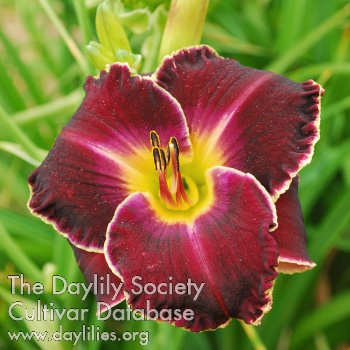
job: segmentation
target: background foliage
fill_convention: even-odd
[[[150,322],[130,322],[97,321],[93,311],[85,323],[111,331],[146,330],[150,332],[150,343],[143,347],[137,342],[80,342],[74,349],[230,349],[266,349],[350,349],[350,94],[350,5],[344,0],[211,0],[202,41],[211,45],[222,55],[235,58],[243,64],[284,74],[298,82],[312,78],[322,84],[326,91],[322,104],[321,140],[317,145],[313,162],[301,172],[300,194],[307,228],[310,257],[318,264],[315,269],[300,275],[278,277],[275,288],[273,308],[256,330],[260,339],[248,339],[250,327],[244,332],[239,322],[233,320],[227,328],[199,334],[192,334],[167,325]],[[37,302],[38,295],[10,295],[8,275],[23,273],[28,281],[46,283],[46,293],[39,298],[46,303],[53,302],[57,308],[94,308],[95,303],[92,296],[83,302],[79,296],[70,295],[54,296],[49,292],[49,280],[52,273],[62,275],[69,281],[83,281],[67,241],[54,232],[52,227],[31,216],[26,208],[29,192],[26,182],[28,175],[52,144],[56,136],[78,106],[83,96],[82,85],[87,73],[96,73],[84,56],[84,46],[94,38],[94,22],[97,0],[32,0],[24,1],[0,0],[0,189],[0,349],[73,349],[73,342],[42,343],[24,341],[10,342],[6,331],[33,330],[55,330],[58,324],[50,322],[15,322],[8,317],[8,306],[15,300],[23,300],[26,306]],[[83,322],[62,320],[64,330],[80,330]],[[130,34],[134,53],[140,50],[143,37]],[[129,1],[126,6],[144,6],[147,1]],[[149,1],[152,10],[162,1]]]

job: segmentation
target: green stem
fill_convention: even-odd
[[[319,40],[327,33],[334,28],[338,26],[350,15],[350,4],[349,3],[331,17],[325,21],[319,26],[314,30],[307,35],[301,40],[287,50],[277,59],[268,66],[267,65],[266,70],[272,71],[278,73],[282,73],[287,70],[287,68],[301,56],[309,49]]]
[[[42,153],[39,148],[35,146],[35,145],[25,134],[14,122],[2,106],[0,104],[0,123],[4,129],[5,133],[11,136],[14,141],[20,144],[27,153],[34,159],[39,161],[43,161]]]
[[[172,53],[172,52],[187,46],[198,45],[200,41],[202,33],[209,0],[194,0],[190,1],[186,0],[172,0],[167,21],[162,40],[158,58],[159,62],[167,55]]]
[[[22,273],[27,276],[34,281],[43,283],[42,275],[40,271],[36,265],[32,262],[15,241],[9,234],[5,228],[0,222],[0,237],[1,245],[3,248],[4,253],[8,256],[17,267],[20,271]]]
[[[48,119],[59,115],[60,116],[67,113],[71,114],[75,111],[82,100],[84,95],[82,89],[79,88],[68,95],[42,105],[34,107],[30,109],[22,111],[17,113],[12,116],[13,121],[15,121],[17,125],[23,125],[42,120]]]
[[[58,31],[63,40],[66,44],[69,50],[83,71],[84,75],[88,75],[88,70],[87,63],[82,53],[79,49],[72,37],[68,33],[63,24],[54,11],[51,6],[48,0],[38,0],[42,6],[48,16]]]
[[[288,73],[288,77],[293,80],[299,80],[299,81],[307,79],[310,77],[318,75],[324,73],[325,71],[330,72],[333,74],[350,75],[350,64],[346,62],[332,62],[326,63],[316,64],[305,66],[296,70],[292,72]]]
[[[168,14],[163,6],[159,6],[153,14],[154,18],[154,25],[152,30],[152,34],[147,38],[143,45],[147,47],[147,53],[143,57],[142,73],[147,73],[155,71],[158,65],[158,59],[161,42]]]
[[[342,117],[342,113],[346,110],[350,108],[350,96],[347,96],[347,97],[328,106],[328,108],[324,111],[322,111],[322,121],[332,118],[337,118]]]
[[[44,99],[40,84],[37,84],[33,74],[34,73],[24,61],[20,58],[20,54],[19,50],[15,47],[14,43],[5,35],[0,28],[0,39],[8,55],[7,60],[10,60],[13,65],[17,68],[19,73],[27,85],[28,91],[31,95],[37,104],[43,103]]]
[[[89,15],[86,7],[85,0],[73,0],[73,3],[78,21],[79,27],[81,30],[83,38],[83,42],[84,46],[88,44],[93,38],[93,34],[91,26],[89,19]],[[87,61],[88,69],[91,74],[95,71],[92,65],[88,59]]]
[[[161,33],[155,33],[153,36],[153,40],[152,44],[153,48],[154,49],[150,50],[150,54],[146,57],[144,57],[144,61],[142,67],[142,73],[147,73],[152,72],[156,70],[158,65],[158,56],[161,38]]]
[[[255,350],[266,350],[266,348],[261,339],[259,335],[256,331],[255,326],[248,325],[242,321],[240,321],[240,323],[247,336],[250,341],[251,344]]]
[[[97,303],[93,303],[93,305],[91,307],[91,311],[90,316],[88,322],[88,326],[90,326],[90,328],[93,324],[95,327],[99,327],[100,332],[102,333],[104,330],[106,323],[102,320],[98,320],[96,316],[97,310]],[[97,350],[102,349],[101,343],[96,341],[89,341],[91,342],[87,342],[86,346],[87,346],[86,350]]]
[[[90,23],[89,18],[88,12],[84,0],[73,0],[73,3],[78,21],[79,27],[81,30],[83,38],[83,44],[86,46],[93,37],[93,34]]]

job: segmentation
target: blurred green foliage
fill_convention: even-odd
[[[322,103],[321,139],[317,145],[312,163],[301,171],[300,196],[306,221],[310,256],[317,264],[317,268],[303,274],[290,276],[279,276],[275,286],[273,307],[256,329],[266,349],[350,349],[350,48],[350,6],[346,0],[211,0],[203,34],[202,41],[214,47],[221,55],[235,58],[243,64],[284,74],[298,82],[311,78],[321,83],[326,90]],[[15,296],[10,294],[10,282],[7,275],[23,273],[27,280],[47,282],[53,273],[63,276],[69,281],[83,281],[67,241],[55,233],[52,227],[31,216],[26,207],[29,191],[26,183],[28,175],[52,145],[56,136],[78,106],[83,96],[82,87],[86,74],[96,74],[83,51],[90,40],[96,40],[94,21],[97,1],[81,0],[0,1],[1,8],[0,47],[0,316],[0,349],[140,349],[252,349],[253,345],[237,321],[233,320],[227,328],[199,334],[192,334],[165,324],[126,321],[122,322],[98,321],[92,311],[88,320],[73,322],[62,320],[63,330],[79,331],[83,323],[118,332],[137,330],[150,332],[150,343],[145,347],[136,342],[80,342],[75,347],[68,341],[46,343],[23,341],[10,341],[6,331],[30,330],[31,325],[9,319],[8,307]],[[53,302],[57,308],[94,308],[95,302],[91,295],[83,302],[79,296],[70,295],[54,296],[47,292],[40,296],[43,302]],[[145,34],[140,35],[127,31],[133,52],[140,53]],[[161,1],[126,1],[126,7],[141,7],[146,3],[152,12]],[[27,303],[35,303],[39,296],[31,295],[20,296]],[[41,321],[35,330],[46,330],[50,325]]]

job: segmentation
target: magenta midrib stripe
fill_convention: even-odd
[[[262,76],[254,82],[253,78],[252,81],[248,83],[248,87],[243,89],[240,94],[240,95],[234,102],[230,107],[230,110],[226,117],[221,118],[220,123],[216,126],[214,130],[211,131],[209,139],[206,143],[208,146],[204,156],[205,157],[215,148],[217,147],[217,143],[223,133],[237,113],[242,105],[262,86],[266,81],[270,79],[273,75],[271,72]]]

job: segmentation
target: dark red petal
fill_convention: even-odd
[[[99,311],[103,311],[107,308],[107,304],[111,307],[118,304],[125,299],[123,283],[110,269],[106,261],[104,254],[101,253],[89,252],[79,248],[71,244],[73,250],[78,264],[86,280],[88,286],[92,285],[91,290],[95,296],[97,302],[101,302]]]
[[[205,158],[219,153],[222,165],[229,166],[244,172],[253,174],[275,199],[288,188],[291,180],[299,170],[311,160],[315,143],[319,137],[320,96],[323,92],[321,86],[310,80],[304,83],[296,83],[283,76],[242,66],[236,61],[220,57],[206,45],[178,51],[172,56],[166,58],[156,73],[156,82],[172,94],[180,103],[185,113],[188,123],[195,154],[200,153]]]
[[[70,130],[92,143],[96,142],[99,147],[103,146],[110,151],[116,151],[119,156],[124,156],[130,159],[134,155],[139,157],[140,149],[150,150],[150,131],[155,130],[160,138],[162,148],[166,148],[171,137],[176,137],[180,146],[182,156],[191,156],[192,152],[186,120],[181,107],[175,99],[154,83],[151,78],[137,75],[130,77],[129,67],[116,64],[111,66],[109,73],[102,71],[99,80],[89,76],[85,84],[86,96],[81,107],[84,111],[70,122]],[[82,122],[86,123],[82,129]]]
[[[113,271],[122,276],[128,303],[135,309],[143,309],[147,314],[149,310],[171,310],[173,316],[166,321],[195,332],[216,328],[225,324],[233,317],[241,319],[250,324],[258,324],[264,313],[270,309],[272,301],[272,287],[277,274],[276,270],[278,254],[277,245],[268,230],[276,224],[275,208],[270,196],[254,177],[225,167],[214,167],[208,171],[207,178],[213,192],[211,204],[189,218],[176,217],[182,213],[167,213],[174,219],[168,220],[159,216],[152,206],[147,194],[136,193],[127,198],[118,208],[114,218],[109,227],[106,244],[106,258]],[[170,292],[169,282],[174,287],[182,283],[187,284],[190,279],[199,289],[201,284],[205,284],[195,301],[194,286],[184,294]],[[139,293],[139,284],[144,286],[148,283],[161,288],[160,292],[169,291],[165,294],[157,293],[153,294]],[[195,316],[190,320],[180,317],[176,318],[175,310],[179,310],[180,316],[187,310],[192,310]],[[152,292],[152,285],[147,291]],[[162,320],[168,316],[163,314]],[[156,316],[151,312],[150,317]]]
[[[298,197],[298,175],[293,180],[289,189],[283,194],[279,198],[276,203],[276,206],[278,218],[278,228],[271,234],[277,242],[280,255],[278,269],[279,272],[291,274],[297,272],[302,272],[309,269],[312,269],[315,265],[310,259],[306,247],[306,235],[301,206]]]
[[[183,156],[191,157],[191,147],[188,136],[188,130],[183,113],[179,105],[167,92],[160,88],[148,77],[130,76],[127,66],[117,64],[110,67],[109,73],[102,71],[99,79],[88,77],[85,86],[86,96],[78,110],[61,132],[43,164],[30,175],[29,183],[32,188],[32,194],[28,205],[32,212],[50,223],[74,244],[87,250],[102,251],[107,227],[117,207],[131,192],[148,190],[139,186],[144,183],[143,177],[149,170],[157,182],[157,175],[154,169],[149,134],[151,130],[156,130],[161,139],[162,145],[165,147],[171,136],[175,136],[179,142]]]
[[[49,154],[41,166],[34,171],[29,177],[29,183],[32,188],[31,196],[28,205],[33,214],[40,216],[43,220],[53,224],[55,228],[72,242],[81,247],[87,247],[96,251],[102,251],[107,227],[117,206],[129,193],[124,179],[125,175],[122,168],[112,160],[93,151],[83,144],[79,144],[59,136]]]

